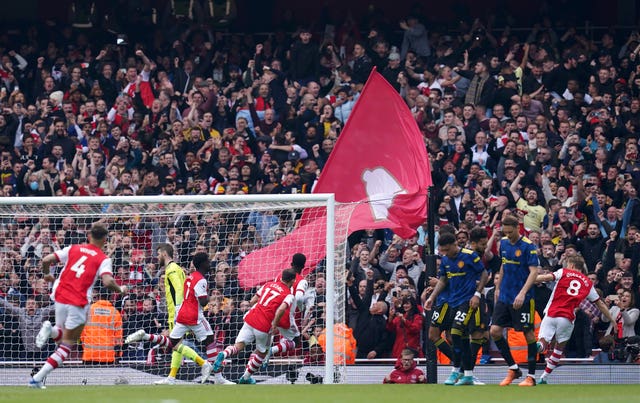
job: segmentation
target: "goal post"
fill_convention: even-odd
[[[112,260],[115,280],[132,288],[125,297],[109,295],[108,299],[122,314],[122,339],[138,325],[149,325],[149,317],[161,323],[161,331],[167,328],[162,267],[158,267],[155,248],[162,243],[170,243],[174,247],[175,261],[188,271],[190,256],[201,251],[209,253],[212,263],[209,279],[209,302],[207,314],[220,349],[234,341],[247,308],[247,302],[259,286],[254,280],[242,278],[241,263],[253,252],[267,247],[288,264],[274,269],[276,273],[287,267],[294,253],[313,250],[327,258],[311,260],[303,273],[310,285],[297,321],[299,325],[308,324],[307,318],[324,327],[326,334],[322,357],[317,356],[319,326],[307,327],[296,349],[281,356],[274,356],[268,370],[257,373],[257,378],[269,383],[306,382],[304,372],[293,381],[291,372],[302,368],[316,367],[314,374],[326,383],[345,382],[344,360],[334,360],[335,351],[344,351],[344,346],[334,345],[334,323],[346,323],[345,311],[346,243],[351,208],[336,203],[333,194],[298,194],[294,195],[144,196],[0,198],[0,269],[5,278],[15,279],[3,284],[8,306],[0,309],[3,319],[16,329],[23,325],[18,310],[25,309],[28,300],[34,299],[39,309],[47,308],[51,284],[46,284],[39,273],[42,256],[69,245],[86,242],[86,232],[97,221],[106,225],[110,235],[105,251]],[[114,380],[84,379],[88,384],[121,382],[146,384],[168,375],[170,356],[145,343],[134,346],[113,346],[117,359],[98,363],[114,368]],[[33,344],[33,335],[19,334],[11,343],[3,342],[0,358],[6,368],[17,372],[15,379],[25,379],[25,367],[39,366],[52,350],[53,342],[39,350]],[[87,341],[83,340],[63,368],[52,373],[48,382],[52,384],[78,384],[76,371],[90,374],[89,364],[96,365],[96,359],[87,360]],[[323,223],[317,234],[286,244],[280,238],[295,235],[303,215],[314,215],[310,218]],[[222,372],[232,380],[246,364],[247,355],[240,355]],[[179,379],[192,382],[198,375],[191,363],[185,363],[179,373]],[[261,277],[271,275],[272,268],[256,265],[248,271],[265,271]],[[200,353],[207,348],[191,340]],[[0,384],[11,384],[13,377],[0,380]],[[56,275],[62,267],[52,267]],[[53,309],[47,312],[53,322]],[[102,286],[97,280],[94,291]]]

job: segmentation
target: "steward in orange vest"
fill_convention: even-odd
[[[334,364],[355,364],[356,348],[356,341],[353,335],[352,329],[341,323],[334,324]],[[322,349],[322,351],[326,353],[326,329],[324,329],[317,339]]]
[[[81,338],[83,345],[82,361],[86,363],[115,363],[116,356],[120,357],[123,337],[121,313],[105,298],[100,298],[91,305],[86,324],[83,331]]]

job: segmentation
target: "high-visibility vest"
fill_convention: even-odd
[[[109,301],[103,300],[99,300],[91,305],[86,324],[81,337],[83,344],[83,349],[82,360],[85,361],[110,363],[114,362],[116,357],[115,346],[122,344],[123,331],[122,330],[122,319],[120,314]]]
[[[512,328],[508,328],[507,338],[511,353],[516,363],[526,363],[527,361],[528,350],[527,343],[524,333],[518,331],[514,331]],[[538,339],[539,330],[541,321],[541,319],[537,312],[533,311],[535,312],[534,321],[534,329],[535,339]]]
[[[353,335],[352,329],[341,323],[339,323],[334,325],[334,364],[355,364],[356,348],[356,341]],[[318,337],[318,342],[321,347],[323,352],[326,352],[326,329],[324,329]]]

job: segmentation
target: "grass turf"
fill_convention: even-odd
[[[534,388],[523,388],[515,386],[501,387],[493,385],[460,387],[449,387],[442,385],[258,385],[202,386],[196,384],[180,386],[52,386],[45,390],[35,390],[24,387],[0,387],[0,402],[34,402],[97,403],[101,402],[172,403],[201,402],[213,401],[222,402],[262,402],[269,401],[273,403],[290,402],[410,402],[414,401],[445,402],[525,402],[529,401],[578,402],[632,402],[640,396],[640,385],[540,385]]]

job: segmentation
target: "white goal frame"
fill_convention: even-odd
[[[306,202],[323,203],[326,209],[326,301],[336,301],[335,288],[335,237],[335,215],[336,203],[334,194],[287,194],[283,195],[191,195],[151,196],[121,196],[33,197],[10,197],[0,198],[0,206],[23,205],[33,206],[38,205],[98,205],[121,204],[171,204],[204,203],[213,204],[218,203],[253,203]],[[336,369],[334,361],[334,321],[335,307],[333,303],[327,303],[325,312],[326,346],[323,383],[328,384],[334,383],[339,377],[335,376]],[[340,298],[338,303],[344,299]]]

